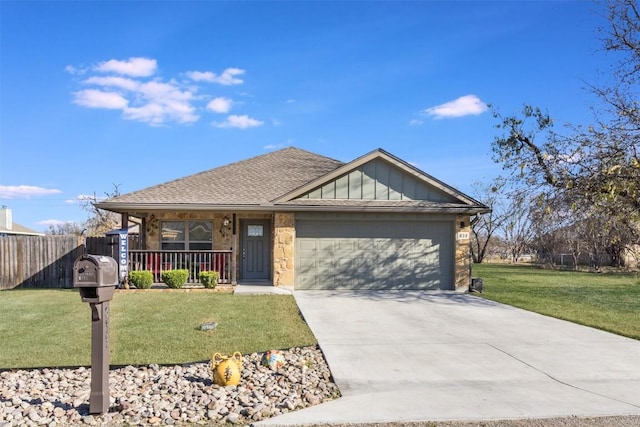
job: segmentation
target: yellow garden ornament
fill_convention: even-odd
[[[221,386],[236,385],[239,383],[241,377],[242,361],[242,353],[235,351],[232,356],[223,356],[219,353],[215,353],[212,358],[212,363],[213,379],[214,383]]]

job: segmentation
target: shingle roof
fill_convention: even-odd
[[[108,208],[112,205],[132,204],[169,205],[183,204],[232,205],[254,205],[267,204],[272,200],[326,174],[342,166],[343,162],[293,147],[290,147],[244,160],[119,196],[98,204],[99,207]]]
[[[45,234],[34,230],[13,222],[12,224],[12,228],[8,229],[0,224],[0,234],[17,235],[27,235],[40,236]]]

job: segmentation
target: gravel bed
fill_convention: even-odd
[[[243,356],[242,378],[238,386],[223,387],[213,384],[210,363],[198,363],[170,366],[130,366],[110,370],[110,411],[103,415],[89,415],[90,369],[82,367],[75,369],[41,369],[0,372],[0,427],[19,426],[116,425],[179,425],[246,424],[328,401],[340,396],[321,351],[315,346],[282,351],[287,364],[275,371],[260,364],[262,352]]]
[[[212,383],[210,363],[196,363],[185,365],[163,366],[155,365],[117,368],[110,371],[110,411],[103,415],[89,415],[90,369],[82,367],[75,369],[37,369],[0,372],[0,427],[29,426],[123,426],[174,425],[178,426],[217,425],[245,425],[281,414],[329,401],[340,396],[321,351],[315,346],[282,351],[287,364],[276,371],[260,365],[262,352],[243,356],[242,380],[238,386],[221,387]],[[640,427],[640,415],[592,418],[580,417],[462,422],[434,422],[343,425],[357,427],[583,427]]]

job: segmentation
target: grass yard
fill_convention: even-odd
[[[229,354],[235,351],[247,353],[317,344],[314,336],[300,315],[294,297],[286,295],[234,295],[230,293],[184,292],[123,292],[117,292],[110,304],[110,348],[112,365],[185,363],[210,359],[214,352]],[[91,319],[89,304],[82,302],[77,290],[40,290],[13,290],[0,292],[0,368],[16,368],[90,365]],[[199,325],[207,322],[218,322],[217,328],[210,331],[199,331]]]
[[[473,266],[473,276],[483,278],[484,291],[482,297],[546,315],[593,327],[640,340],[640,281],[637,274],[594,273],[550,270],[527,265],[493,264],[479,264]]]

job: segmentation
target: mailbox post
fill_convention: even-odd
[[[92,318],[91,349],[91,390],[89,406],[89,412],[93,414],[107,413],[109,405],[109,303],[113,296],[115,289],[118,284],[118,268],[116,260],[106,256],[84,255],[75,262],[74,267],[73,285],[79,289],[82,301],[90,304]]]

